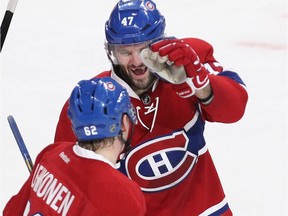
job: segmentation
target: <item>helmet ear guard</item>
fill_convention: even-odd
[[[106,41],[104,44],[104,47],[106,51],[107,56],[110,61],[113,65],[118,65],[118,61],[114,54],[113,53],[113,49],[114,49],[112,44],[110,44]]]

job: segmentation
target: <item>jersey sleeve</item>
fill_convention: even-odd
[[[30,188],[30,183],[29,179],[28,179],[17,194],[12,197],[8,202],[3,210],[3,215],[8,216],[23,215],[23,213],[25,209],[29,198]]]
[[[17,194],[12,197],[11,198],[7,203],[4,209],[3,210],[3,215],[6,216],[10,216],[23,215],[24,212],[26,208],[30,197],[31,185],[32,178],[34,171],[34,169],[33,169],[29,177],[23,185]],[[47,150],[48,152],[52,145],[49,145],[43,149],[37,156],[34,164],[34,168],[36,167],[39,162]]]
[[[206,105],[200,103],[201,107],[202,113],[205,119],[211,122],[233,123],[239,120],[243,117],[248,99],[248,95],[245,86],[232,79],[228,76],[224,76],[219,74],[220,75],[209,75],[210,82],[213,90],[214,96],[213,100],[210,104]],[[224,72],[230,74],[236,74],[233,72]]]
[[[239,120],[243,117],[247,103],[248,99],[248,95],[245,83],[243,81],[237,73],[233,71],[227,70],[215,59],[214,55],[214,49],[210,44],[203,40],[195,38],[187,38],[182,39],[191,46],[199,56],[200,60],[205,67],[209,73],[210,82],[214,95],[212,102],[208,105],[200,104],[203,116],[207,121],[214,122],[231,123],[235,122]]]

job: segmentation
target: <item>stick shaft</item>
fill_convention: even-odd
[[[17,143],[23,158],[30,173],[32,173],[31,172],[33,168],[33,163],[30,156],[20,132],[15,120],[13,116],[9,115],[7,119],[8,119],[9,124],[12,131],[15,139]]]
[[[0,53],[2,50],[3,44],[4,44],[11,21],[13,17],[14,11],[15,11],[18,0],[9,0],[6,12],[5,11],[4,17],[1,24],[1,34],[0,36],[1,40],[0,49]]]

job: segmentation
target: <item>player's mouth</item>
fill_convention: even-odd
[[[148,69],[146,66],[141,66],[143,67],[131,68],[130,69],[130,70],[133,74],[137,76],[141,76],[145,74]]]

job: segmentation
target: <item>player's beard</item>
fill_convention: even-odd
[[[135,79],[135,78],[133,79],[131,74],[132,72],[127,69],[127,70],[122,66],[119,65],[115,66],[114,64],[115,68],[114,66],[115,73],[119,76],[138,94],[140,94],[148,90],[153,84],[156,79],[156,77],[149,71],[145,72],[148,73],[147,76],[144,77],[140,79],[140,78]]]
[[[147,77],[140,79],[132,79],[129,77],[133,83],[133,85],[135,89],[136,90],[140,91],[144,91],[149,89],[153,83],[155,79],[155,77],[149,70]]]

